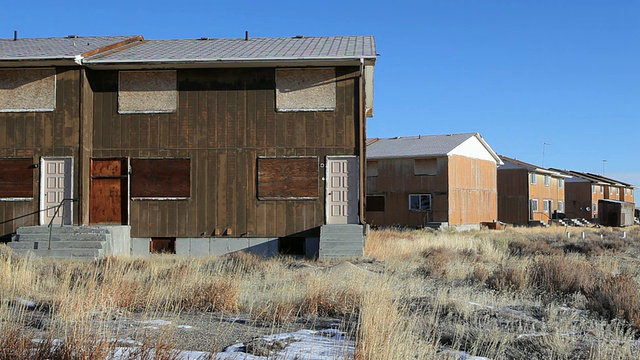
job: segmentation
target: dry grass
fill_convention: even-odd
[[[512,228],[504,231],[438,232],[427,230],[381,230],[372,232],[367,239],[365,253],[368,261],[318,264],[286,258],[267,259],[243,253],[211,258],[182,258],[166,255],[143,258],[112,257],[93,262],[59,261],[16,256],[0,244],[0,352],[0,360],[27,357],[38,359],[105,358],[116,346],[108,340],[119,336],[107,324],[119,313],[135,313],[151,318],[158,314],[179,314],[186,311],[249,317],[259,325],[273,328],[299,320],[326,317],[337,320],[356,340],[356,359],[404,359],[461,358],[467,354],[499,359],[540,358],[592,359],[599,358],[637,358],[640,350],[636,340],[640,331],[640,229],[635,227],[626,229],[595,229],[575,230],[569,237],[565,228],[538,229]],[[167,333],[150,338],[141,336],[142,346],[129,354],[130,358],[172,357],[172,335]],[[24,300],[33,301],[37,309],[49,318],[49,328],[35,331],[33,309],[24,306]],[[42,336],[39,344],[31,342],[36,332]]]

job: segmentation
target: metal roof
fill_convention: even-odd
[[[553,169],[553,170],[568,174],[574,177],[580,178],[588,181],[594,183],[605,185],[610,185],[626,187],[634,188],[635,186],[631,184],[620,181],[597,174],[580,172],[579,171],[567,170]]]
[[[269,38],[237,38],[233,39],[225,38],[213,38],[170,40],[145,40],[134,46],[111,52],[88,57],[84,62],[89,65],[95,64],[173,63],[206,62],[218,62],[282,60],[328,60],[375,59],[377,55],[373,36],[349,36],[307,37],[297,36],[295,37]]]
[[[477,133],[464,133],[460,134],[438,135],[425,135],[406,137],[371,139],[368,140],[367,150],[367,158],[371,159],[394,158],[431,157],[445,156],[465,141],[472,137],[476,136]]]
[[[70,59],[74,59],[78,56],[88,52],[133,38],[133,36],[68,36],[70,37],[47,38],[18,38],[0,39],[0,61],[41,60]]]
[[[517,167],[522,168],[527,170],[555,176],[558,177],[571,178],[571,176],[564,173],[555,169],[550,169],[539,167],[535,165],[519,160],[502,155],[499,155],[502,160],[505,164],[509,163]],[[502,169],[507,169],[504,166]],[[502,168],[497,168],[499,170]]]

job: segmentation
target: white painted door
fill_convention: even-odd
[[[358,157],[354,156],[347,156],[343,157],[327,157],[326,174],[326,210],[327,224],[355,224],[359,223],[358,209],[359,187],[359,168]]]
[[[55,217],[52,224],[61,225],[71,225],[72,213],[72,201],[65,201],[56,214],[56,209],[63,199],[71,199],[73,195],[72,192],[72,158],[43,158],[41,166],[41,202],[41,214],[40,221],[41,225],[48,225],[51,220]]]

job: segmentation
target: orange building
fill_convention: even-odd
[[[367,222],[375,226],[405,226],[412,227],[435,226],[453,226],[457,228],[479,228],[481,222],[488,222],[497,220],[497,201],[496,168],[501,162],[498,156],[478,133],[466,133],[462,134],[419,136],[369,140],[366,150],[367,154],[367,183],[366,214]]]
[[[546,225],[554,218],[554,214],[565,212],[565,179],[571,177],[556,171],[543,168],[515,159],[500,155],[504,164],[498,168],[498,219],[503,222],[514,224]]]

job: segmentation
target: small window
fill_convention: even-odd
[[[56,98],[56,72],[54,68],[40,69],[35,68],[33,69],[6,69],[0,70],[0,112],[46,112],[55,110]]]
[[[604,194],[604,186],[602,185],[600,185],[600,193],[603,194]]]
[[[318,157],[287,157],[273,158],[261,157],[257,159],[258,177],[258,199],[263,200],[310,199],[315,199],[319,197],[318,182],[319,176],[318,161]]]
[[[597,193],[597,188],[594,184],[592,187],[592,189],[594,194]]]
[[[0,158],[0,167],[3,171],[0,171],[0,199],[3,201],[10,201],[31,200],[33,197],[33,158]]]
[[[383,195],[367,195],[366,200],[366,211],[377,211],[381,212],[385,211],[385,196]]]
[[[543,203],[543,210],[544,212],[548,212],[550,207],[550,201],[548,200],[544,200]]]
[[[535,173],[531,173],[530,176],[530,182],[533,186],[534,185],[537,183],[536,175]]]
[[[334,68],[318,68],[314,69],[306,68],[303,69],[298,68],[294,69],[276,69],[276,109],[278,112],[301,111],[333,111],[336,107],[336,76]]]
[[[618,188],[616,188],[616,195],[619,195],[620,193],[620,189]]]
[[[565,211],[565,206],[563,201],[558,201],[558,207],[557,211],[561,213],[564,213]]]
[[[563,188],[564,180],[565,179],[559,178],[558,181],[558,188]]]
[[[155,237],[151,238],[150,245],[150,252],[156,254],[176,254],[176,237]]]
[[[533,212],[537,212],[538,210],[538,200],[536,199],[532,199],[530,200],[531,204],[531,211]]]
[[[549,185],[550,187],[550,177],[549,175],[545,175],[544,178],[544,185],[548,187]]]
[[[372,160],[369,161],[368,160],[366,164],[367,168],[367,177],[377,177],[378,175],[378,161]]]
[[[190,180],[191,174],[190,163],[190,159],[178,158],[169,158],[165,159],[131,159],[131,194],[132,198],[156,200],[176,200],[185,199],[190,197]]]
[[[437,174],[437,159],[434,158],[430,159],[414,159],[414,175],[430,175],[432,176]]]
[[[409,197],[409,210],[414,211],[431,211],[431,194],[410,194]]]
[[[597,212],[597,203],[592,203],[592,210],[594,214]]]
[[[119,73],[118,110],[118,114],[145,113],[168,113],[175,112],[177,107],[177,78],[176,71],[168,71],[123,71]]]

